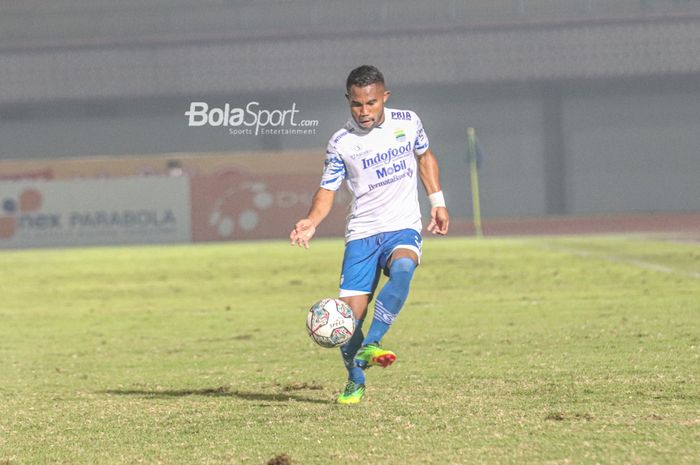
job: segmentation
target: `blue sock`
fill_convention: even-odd
[[[416,268],[416,264],[411,258],[405,257],[393,261],[389,269],[389,279],[382,289],[376,299],[373,319],[368,333],[363,342],[363,346],[370,343],[379,343],[397,317],[408,295],[411,279]]]
[[[354,358],[361,345],[364,338],[362,327],[364,319],[356,320],[355,330],[349,341],[340,347],[342,358],[349,375],[348,379],[358,384],[365,384],[365,376],[363,370],[355,365]]]

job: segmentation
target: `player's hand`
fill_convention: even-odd
[[[431,209],[431,221],[426,229],[433,234],[446,235],[448,231],[449,225],[449,213],[445,207],[435,207]]]
[[[297,245],[300,247],[309,248],[309,242],[315,233],[316,227],[310,219],[306,218],[297,222],[290,234],[291,246]]]

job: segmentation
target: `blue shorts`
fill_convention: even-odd
[[[382,270],[387,274],[387,264],[393,252],[397,249],[408,249],[414,251],[420,260],[422,243],[422,238],[420,233],[412,229],[403,230],[377,234],[369,237],[355,240],[348,242],[345,247],[340,283],[340,297],[344,297],[356,295],[373,294],[377,286]]]

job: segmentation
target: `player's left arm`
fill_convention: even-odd
[[[449,214],[444,201],[439,179],[439,166],[436,158],[429,147],[422,155],[418,156],[417,161],[421,180],[431,202],[431,221],[427,228],[431,233],[436,234],[443,235],[447,234],[449,227]]]

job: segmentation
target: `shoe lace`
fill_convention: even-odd
[[[357,388],[358,384],[351,380],[349,380],[346,385],[344,393],[346,395],[352,394]]]

